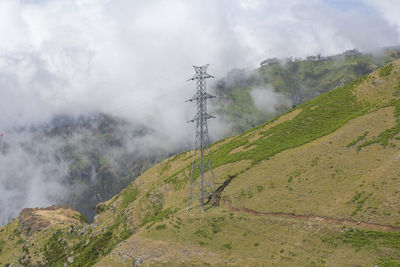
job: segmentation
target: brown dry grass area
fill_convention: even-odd
[[[22,210],[18,218],[19,220],[19,224],[25,231],[30,233],[35,232],[49,226],[60,225],[74,224],[78,223],[82,223],[78,218],[82,215],[77,211],[70,205],[55,205],[45,208],[26,208]]]
[[[278,154],[234,179],[225,193],[234,207],[244,207],[264,212],[292,212],[296,214],[316,214],[322,216],[341,218],[349,218],[393,225],[400,220],[400,195],[398,195],[398,187],[400,158],[399,141],[394,141],[398,146],[394,148],[385,148],[377,144],[366,147],[359,152],[353,147],[346,147],[351,142],[366,131],[370,132],[367,139],[395,125],[394,107],[387,107],[353,120],[332,134],[321,138],[298,148],[288,150]],[[351,203],[357,192],[364,192],[361,199],[370,194],[361,208],[355,215],[351,215],[356,208],[357,202]],[[262,188],[261,192],[257,192],[257,188]],[[251,180],[243,181],[250,176]]]
[[[228,175],[233,175],[250,166],[251,164],[251,160],[243,160],[235,162],[226,164],[225,164],[214,169],[214,173],[216,180],[216,182],[220,183],[224,182],[227,178]]]
[[[362,221],[351,220],[345,219],[339,219],[331,217],[327,217],[314,215],[297,215],[293,213],[275,212],[262,212],[254,210],[247,208],[237,208],[233,207],[228,204],[224,203],[229,209],[235,212],[240,212],[238,211],[244,212],[250,214],[268,216],[286,218],[291,218],[308,221],[315,221],[328,223],[332,224],[336,224],[371,230],[375,230],[396,232],[400,232],[400,226],[396,226],[380,224],[371,223]]]
[[[400,60],[396,60],[391,63],[393,65],[393,69],[389,77],[379,77],[379,70],[372,73],[368,76],[368,80],[355,88],[354,93],[356,95],[360,102],[378,103],[383,104],[388,102],[395,97],[393,97],[393,88],[396,88],[397,84],[397,79],[393,78],[398,76],[400,71]]]
[[[165,266],[166,263],[168,266],[175,265],[194,263],[198,264],[206,261],[214,266],[222,264],[222,259],[218,254],[214,252],[189,243],[181,243],[158,240],[142,237],[139,233],[126,240],[119,245],[110,254],[94,265],[98,267],[119,266],[134,266],[133,262],[139,259],[143,262],[145,262],[145,266]]]
[[[336,224],[324,222],[322,218],[316,219],[307,219],[290,217],[264,216],[254,213],[245,212],[241,210],[232,212],[224,207],[207,210],[206,213],[181,211],[178,215],[183,221],[178,231],[173,225],[175,220],[164,221],[167,227],[162,230],[152,229],[148,231],[143,229],[136,236],[144,240],[149,249],[138,251],[134,246],[140,244],[135,237],[128,239],[127,243],[116,249],[113,256],[101,261],[102,266],[129,266],[133,257],[142,259],[144,266],[195,266],[299,266],[312,266],[311,262],[323,255],[327,266],[357,266],[356,263],[362,266],[369,266],[374,260],[372,255],[366,250],[355,252],[351,246],[340,245],[334,249],[328,244],[320,241],[322,239],[343,234],[345,224]],[[231,216],[214,236],[211,232],[213,222],[227,216]],[[182,257],[182,247],[195,254],[187,260]],[[209,238],[202,236],[198,232],[208,232]],[[231,244],[231,248],[227,249],[226,244]],[[168,245],[173,248],[164,249]],[[123,261],[126,265],[120,265]]]

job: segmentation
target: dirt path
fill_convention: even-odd
[[[363,221],[358,221],[346,219],[340,219],[329,217],[313,215],[297,215],[293,213],[275,212],[262,212],[243,207],[244,208],[239,208],[233,207],[227,203],[221,203],[232,211],[236,212],[240,211],[245,213],[258,215],[278,217],[287,218],[293,218],[307,220],[315,220],[321,222],[336,224],[343,224],[352,225],[358,227],[367,228],[372,230],[376,230],[391,231],[400,232],[400,227],[398,226],[387,225],[381,224],[371,223]]]

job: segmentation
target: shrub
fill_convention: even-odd
[[[386,77],[390,75],[393,69],[393,65],[392,64],[388,64],[384,66],[379,70],[379,76],[384,77]]]

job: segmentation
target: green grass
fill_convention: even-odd
[[[222,245],[222,247],[230,250],[232,249],[232,243],[230,242],[231,243],[226,243]]]
[[[366,75],[353,82],[345,86],[322,95],[298,107],[302,109],[301,113],[296,116],[293,120],[286,121],[261,133],[267,138],[262,138],[250,143],[247,137],[241,136],[228,143],[221,146],[213,155],[214,167],[220,166],[224,164],[241,160],[250,159],[255,164],[272,156],[284,150],[299,146],[333,132],[350,120],[364,114],[368,111],[370,106],[358,102],[352,92],[354,88],[366,79]],[[228,153],[240,145],[256,145],[252,150],[230,154]],[[249,131],[249,132],[257,130],[265,125],[262,125]],[[312,107],[319,106],[316,108]]]
[[[399,96],[400,94],[400,80],[395,88],[395,93],[394,91],[393,96]]]
[[[394,106],[395,108],[396,125],[395,126],[380,133],[377,137],[373,137],[369,140],[368,140],[357,146],[357,149],[360,150],[364,147],[377,143],[382,145],[383,147],[387,147],[389,144],[390,140],[394,139],[400,132],[400,100],[393,100],[386,106]]]
[[[383,259],[385,258],[378,260],[378,266],[381,267],[398,267],[400,266],[400,262],[390,258],[388,259]]]
[[[44,256],[47,264],[54,266],[56,265],[58,266],[62,266],[66,261],[66,252],[65,247],[67,246],[67,242],[64,240],[63,231],[59,230],[57,230],[48,240],[44,246],[43,253]]]
[[[216,103],[216,113],[234,125],[232,129],[232,133],[240,133],[251,127],[258,125],[270,118],[288,110],[288,106],[277,106],[277,113],[271,113],[258,110],[251,98],[250,92],[252,88],[273,88],[277,92],[292,99],[296,105],[300,104],[311,99],[320,93],[330,91],[375,70],[379,67],[391,61],[400,57],[400,53],[396,52],[392,53],[387,53],[378,58],[374,56],[365,54],[355,56],[348,58],[337,58],[336,60],[319,62],[303,61],[292,62],[282,65],[278,64],[260,68],[257,72],[249,73],[246,77],[234,82],[221,81],[217,83],[216,94],[222,101],[230,104],[222,105]],[[382,71],[384,77],[390,74],[392,65],[388,64]]]
[[[352,199],[351,202],[354,203],[359,199],[360,199],[360,197],[366,192],[362,191],[364,192],[356,192],[356,193]]]
[[[187,179],[179,179],[178,176],[174,175],[176,176],[171,176],[166,179],[165,180],[166,183],[174,185],[174,187],[176,191],[180,190],[185,186],[189,179],[188,180],[186,176],[185,178]]]
[[[393,65],[392,64],[388,64],[384,66],[379,70],[379,73],[378,71],[379,76],[384,77],[386,77],[390,75],[393,69]]]
[[[368,134],[368,133],[366,130],[362,135],[358,136],[357,139],[354,140],[347,145],[347,147],[350,147],[355,145],[356,144],[360,141],[364,140],[365,138]]]
[[[363,247],[370,246],[377,249],[390,248],[396,249],[396,255],[400,256],[400,232],[382,232],[367,230],[351,229],[345,232],[340,238],[342,242],[351,244],[353,246],[359,249]]]
[[[89,223],[87,218],[83,215],[79,213],[80,214],[74,217],[74,218],[84,223]]]
[[[378,266],[400,266],[400,232],[385,232],[369,230],[365,230],[349,228],[343,228],[344,232],[340,235],[335,237],[332,236],[325,239],[324,238],[324,242],[330,244],[334,247],[340,246],[340,243],[345,244],[350,244],[354,249],[355,247],[357,253],[361,253],[361,250],[367,251],[374,254],[375,262]]]
[[[122,193],[123,201],[122,199],[121,209],[125,209],[131,202],[135,201],[139,193],[139,189],[136,187],[127,187]]]
[[[117,242],[113,240],[113,233],[112,229],[108,229],[107,231],[93,238],[87,246],[82,241],[78,246],[74,247],[75,255],[79,253],[74,262],[72,266],[91,266],[98,261],[99,257],[107,254],[110,252]]]
[[[161,230],[166,228],[168,227],[164,224],[160,224],[162,225],[157,225],[155,229],[157,230]]]
[[[0,239],[0,255],[2,253],[4,245],[6,241],[5,241],[2,239]]]
[[[70,250],[74,252],[73,254],[75,259],[72,266],[91,266],[95,264],[100,258],[110,253],[111,251],[117,244],[131,236],[133,232],[124,221],[126,220],[126,215],[119,214],[113,221],[113,223],[107,227],[103,228],[101,232],[96,235],[92,235],[90,230],[85,235],[80,237],[78,243],[73,246]],[[86,242],[88,238],[90,242]]]
[[[154,214],[146,216],[142,221],[141,224],[143,226],[147,224],[151,224],[146,227],[149,228],[154,224],[157,222],[163,221],[164,220],[170,218],[170,216],[178,211],[177,209],[167,208],[169,209],[163,210],[157,210]]]
[[[353,216],[357,214],[362,209],[365,202],[371,197],[372,193],[367,194],[363,191],[356,194],[354,198],[353,197],[352,202],[357,204],[355,209],[352,213],[351,215]]]

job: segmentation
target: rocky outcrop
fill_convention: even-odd
[[[19,222],[19,231],[26,234],[30,234],[41,230],[51,225],[59,224],[57,225],[69,224],[82,223],[82,215],[71,206],[66,204],[61,205],[54,205],[49,207],[43,208],[26,208],[22,210],[18,218]]]

